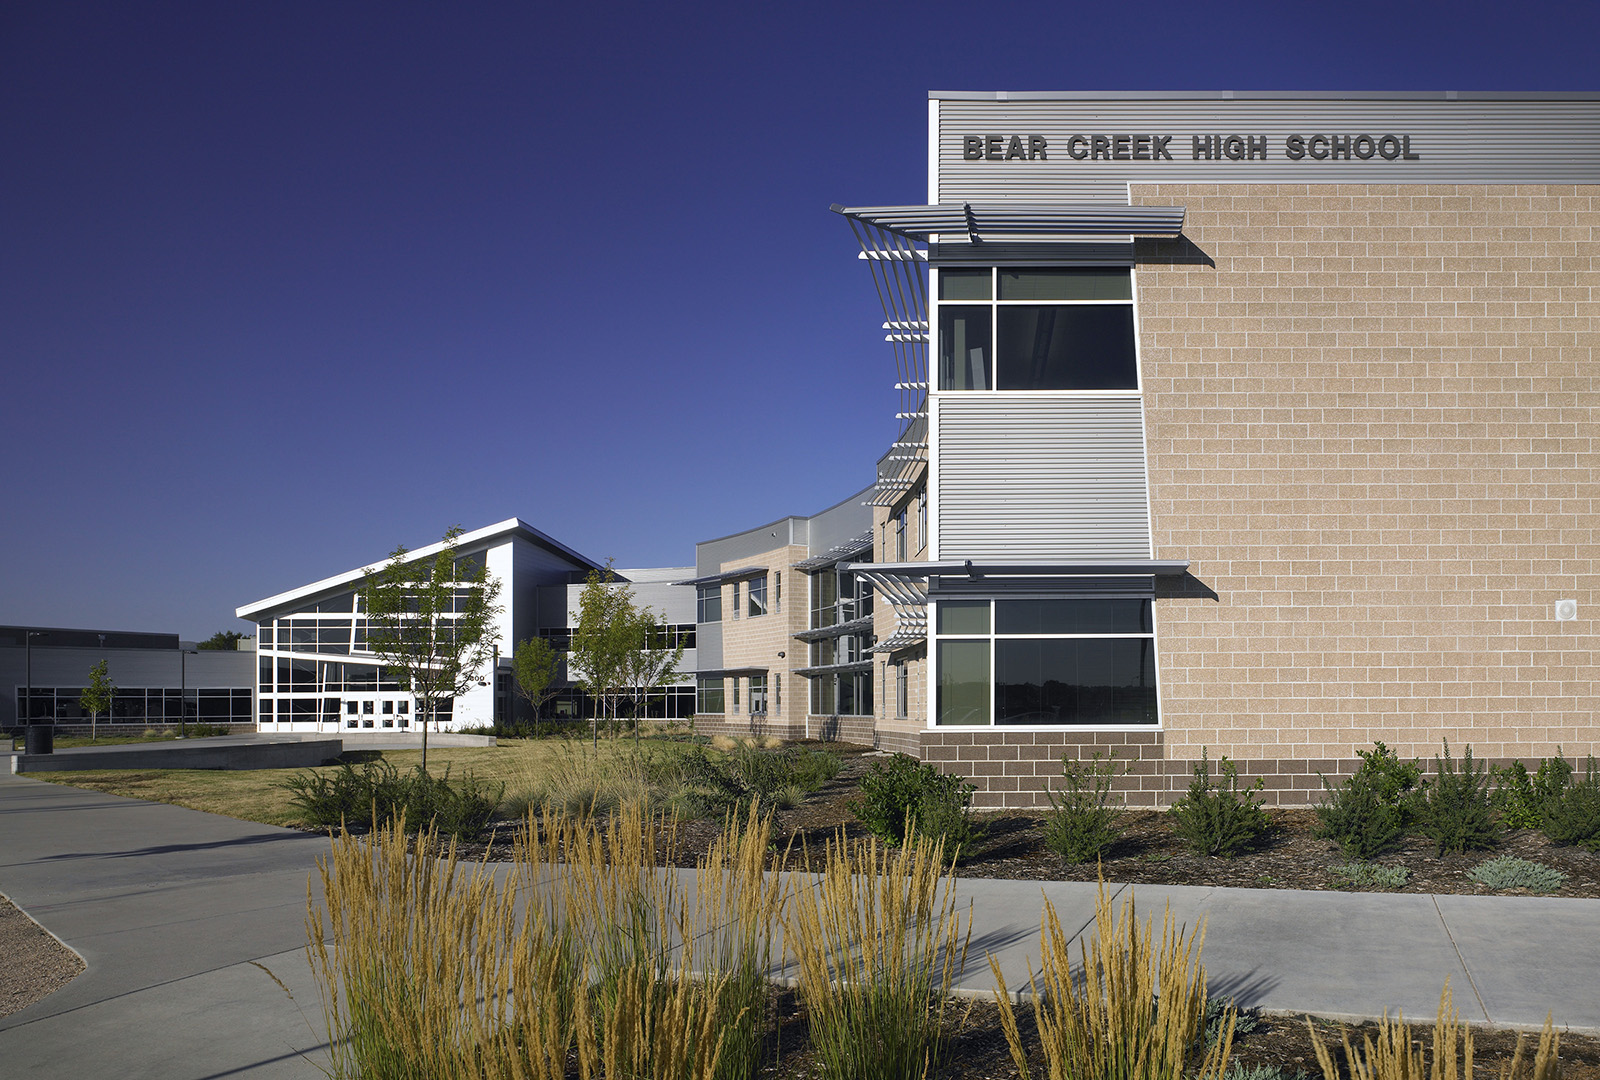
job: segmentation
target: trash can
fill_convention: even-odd
[[[46,723],[42,724],[35,723],[27,725],[25,732],[24,753],[29,754],[53,754],[53,724]]]

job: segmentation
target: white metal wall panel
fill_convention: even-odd
[[[1012,201],[1033,202],[1103,198],[1126,200],[1126,183],[1600,184],[1600,100],[1468,100],[1164,99],[1108,100],[1079,98],[1058,100],[939,100],[938,201],[942,203]],[[1406,136],[1415,159],[1292,160],[1286,153],[1286,138],[1293,135]],[[1171,160],[1075,160],[1067,155],[1068,139],[1073,135],[1169,135]],[[963,136],[1043,136],[1047,141],[1048,160],[971,161],[963,159]],[[1265,160],[1193,159],[1193,137],[1264,136]]]
[[[1141,397],[1136,394],[1060,397],[1029,394],[941,394],[935,416],[937,428],[936,527],[940,559],[1098,559],[1151,557]]]

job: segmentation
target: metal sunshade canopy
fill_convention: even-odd
[[[829,209],[845,217],[908,238],[924,240],[931,234],[966,233],[974,242],[984,235],[1179,236],[1185,220],[1185,207],[1127,205],[1103,203],[1010,204],[946,204],[869,207],[845,207],[834,203]]]

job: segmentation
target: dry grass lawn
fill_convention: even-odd
[[[657,739],[642,739],[636,752],[632,740],[602,741],[597,750],[578,740],[545,739],[537,740],[505,740],[495,747],[429,747],[429,772],[458,778],[467,772],[495,783],[505,782],[508,800],[522,793],[558,789],[577,778],[623,778],[638,774],[641,758],[680,753],[685,744]],[[234,771],[169,769],[165,770],[89,770],[28,773],[29,778],[150,801],[161,802],[271,825],[296,825],[297,817],[284,783],[289,776],[312,770],[288,769]],[[420,749],[399,751],[355,752],[354,757],[379,757],[406,773],[421,763]]]

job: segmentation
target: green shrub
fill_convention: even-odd
[[[1544,817],[1543,807],[1536,796],[1532,779],[1525,765],[1519,761],[1513,761],[1508,767],[1491,766],[1490,774],[1493,787],[1491,802],[1504,828],[1513,829],[1537,828],[1542,825]]]
[[[1187,795],[1169,810],[1176,834],[1195,854],[1231,856],[1253,848],[1265,838],[1271,826],[1256,794],[1264,784],[1261,780],[1242,791],[1238,787],[1237,767],[1227,756],[1220,759],[1221,784],[1212,784],[1207,753],[1203,747],[1201,760],[1196,764]]]
[[[1470,746],[1465,750],[1460,771],[1456,769],[1445,741],[1441,758],[1436,758],[1437,774],[1424,788],[1421,827],[1423,834],[1435,842],[1437,854],[1456,853],[1492,847],[1499,839],[1500,830],[1490,801],[1487,772],[1483,764],[1474,762]]]
[[[1327,799],[1315,808],[1318,820],[1314,833],[1318,838],[1335,841],[1348,859],[1367,860],[1389,848],[1403,835],[1415,816],[1416,792],[1420,769],[1416,762],[1404,763],[1379,740],[1371,751],[1358,751],[1362,763],[1356,773],[1336,789],[1322,776]]]
[[[1572,768],[1559,754],[1556,760],[1562,763],[1552,769],[1551,786],[1552,793],[1545,805],[1544,833],[1555,843],[1581,846],[1600,853],[1600,776],[1593,756],[1587,757],[1584,780],[1570,782]],[[1543,764],[1540,770],[1541,777],[1545,772]]]
[[[1482,863],[1467,874],[1469,878],[1491,889],[1500,890],[1520,888],[1535,892],[1554,892],[1566,883],[1567,875],[1540,863],[1509,856],[1502,856]]]
[[[1329,870],[1334,887],[1361,890],[1400,888],[1409,880],[1410,871],[1404,867],[1383,866],[1367,862],[1356,862],[1343,865],[1336,865]]]
[[[413,834],[429,828],[458,839],[472,839],[487,825],[504,795],[504,786],[477,779],[469,772],[460,780],[452,783],[448,773],[438,778],[419,768],[404,776],[389,762],[378,760],[358,766],[345,762],[332,772],[309,771],[289,777],[283,784],[291,793],[290,804],[300,810],[303,822],[328,829],[350,822],[370,823],[377,828],[404,817],[407,832]]]
[[[873,764],[861,781],[861,797],[847,806],[872,834],[895,846],[903,842],[909,825],[920,835],[945,842],[946,851],[964,846],[977,836],[970,814],[970,802],[976,787],[958,777],[941,773],[934,765],[897,753],[886,761]]]
[[[1202,1058],[1224,1037],[1231,1014],[1233,1021],[1233,1037],[1237,1039],[1258,1029],[1263,1024],[1260,1008],[1240,1008],[1235,997],[1207,997],[1203,1023],[1197,1032],[1195,1049]]]
[[[232,733],[232,729],[225,725],[216,725],[208,723],[191,723],[186,725],[187,736],[191,738],[202,738],[228,735]]]
[[[1103,760],[1098,752],[1090,763],[1062,757],[1063,777],[1060,791],[1046,790],[1051,807],[1045,818],[1044,841],[1047,848],[1069,862],[1082,863],[1095,860],[1120,837],[1122,830],[1120,819],[1122,807],[1111,803],[1110,788],[1116,773],[1114,753]]]

